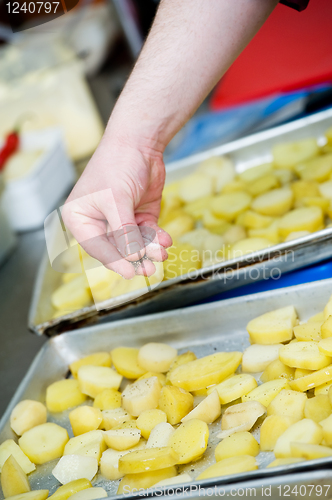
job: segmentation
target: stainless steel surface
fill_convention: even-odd
[[[178,308],[229,289],[273,276],[318,262],[332,257],[332,227],[299,239],[277,245],[244,257],[225,262],[161,283],[155,290],[119,307],[117,298],[106,301],[101,305],[103,311],[97,311],[94,305],[51,319],[54,313],[50,301],[50,295],[61,282],[61,275],[52,269],[45,255],[39,271],[29,316],[29,328],[38,334],[52,335],[64,331],[69,328],[77,328],[93,322],[108,321]],[[312,136],[317,137],[323,144],[325,131],[332,123],[332,109],[331,109],[288,124],[244,138],[169,165],[167,169],[167,182],[175,181],[192,171],[195,166],[205,159],[215,155],[227,155],[234,161],[237,171],[241,172],[248,168],[271,160],[271,148],[274,144],[284,141],[291,141]]]
[[[27,398],[45,401],[46,387],[54,381],[67,376],[69,363],[92,352],[111,349],[118,345],[138,347],[147,342],[161,340],[170,344],[181,350],[191,349],[200,357],[221,350],[231,351],[242,350],[249,345],[249,341],[246,326],[249,320],[270,310],[292,304],[296,307],[300,319],[305,320],[322,310],[332,292],[332,279],[223,301],[205,305],[112,323],[107,325],[98,325],[57,336],[50,339],[39,353],[15,395],[0,423],[0,441],[14,437],[9,425],[9,417],[14,406],[21,400]],[[275,474],[295,473],[314,468],[332,467],[332,457],[300,463],[276,469],[262,469],[248,473],[218,479],[218,484],[223,484],[261,478],[268,483]],[[44,464],[40,470],[30,476],[32,486],[46,487],[53,491],[57,484],[51,474],[54,463]],[[208,448],[205,461],[184,468],[195,478],[200,472],[202,467],[208,466],[213,460],[213,449]],[[99,476],[95,481],[95,485],[101,485],[107,489],[111,495],[115,493],[118,482],[106,482]],[[258,461],[264,468],[273,458],[273,453],[261,453],[258,457]],[[50,419],[68,427],[68,421],[65,414],[57,415],[52,414]],[[218,422],[210,427],[210,443],[216,441],[215,435],[219,426]],[[215,484],[216,479],[202,482],[205,486]],[[253,433],[258,438],[258,428]],[[195,469],[194,475],[190,469]]]

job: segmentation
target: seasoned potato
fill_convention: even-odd
[[[98,470],[98,462],[96,458],[88,456],[76,455],[69,455],[61,457],[51,474],[62,484],[67,484],[80,479],[86,479],[90,481],[94,478]]]
[[[179,423],[183,417],[189,413],[193,408],[194,401],[194,397],[187,391],[181,388],[167,385],[162,388],[160,395],[159,404],[159,408],[166,414],[168,422],[173,425]]]
[[[122,375],[119,374],[114,370],[112,368],[101,366],[84,365],[79,368],[78,373],[78,379],[79,387],[82,393],[94,398],[101,393],[106,389],[118,389],[121,383],[122,379]]]
[[[11,497],[11,500],[45,500],[48,496],[49,490],[34,490],[36,491],[31,491],[26,493],[18,494],[20,495],[15,495]]]
[[[109,410],[121,407],[121,392],[115,389],[105,389],[100,393],[98,394],[94,400],[93,407],[97,408],[101,410]]]
[[[257,196],[275,188],[278,188],[280,185],[278,178],[274,175],[273,174],[269,174],[264,176],[263,176],[248,184],[247,189],[249,193],[253,196]]]
[[[217,216],[230,222],[234,220],[239,214],[247,209],[250,205],[251,201],[251,197],[248,193],[239,191],[234,193],[224,194],[217,196],[212,200],[211,205],[212,212]]]
[[[260,378],[261,382],[266,382],[280,378],[284,378],[288,380],[293,380],[295,375],[295,369],[287,366],[278,359],[276,359],[269,364],[265,369],[263,373]]]
[[[276,145],[272,148],[273,160],[274,165],[280,168],[292,168],[300,162],[308,160],[318,155],[319,151],[318,145],[316,139],[312,138],[304,139],[295,142],[281,143]]]
[[[332,410],[330,401],[328,395],[321,394],[307,400],[305,406],[304,410],[304,414],[305,418],[311,419],[318,423],[327,418],[331,414]]]
[[[132,421],[134,417],[122,408],[119,407],[114,409],[106,410],[102,411],[103,422],[102,423],[101,428],[107,430],[111,429],[119,425],[129,421]]]
[[[78,492],[92,487],[91,482],[87,479],[77,479],[59,487],[49,498],[53,500],[67,500],[69,497]]]
[[[23,435],[26,431],[36,426],[47,422],[47,411],[45,406],[41,403],[36,401],[28,400],[23,400],[15,406],[11,414],[10,420],[10,424],[13,431],[19,436]]]
[[[221,426],[222,432],[216,436],[223,439],[237,432],[244,431],[249,431],[260,417],[266,413],[266,407],[257,401],[247,401],[247,402],[236,404],[227,408],[223,414],[221,422]]]
[[[62,311],[70,311],[79,309],[83,308],[91,303],[92,298],[88,282],[85,274],[77,277],[68,282],[63,284],[59,287],[52,293],[51,300],[52,306],[56,309]]]
[[[86,395],[82,393],[79,387],[79,381],[70,379],[65,379],[55,382],[47,387],[46,394],[46,405],[48,410],[52,412],[60,412],[70,408],[72,408],[81,404],[86,400]]]
[[[103,419],[101,411],[97,408],[92,407],[88,406],[80,406],[69,413],[69,418],[72,428],[74,436],[80,435],[90,431],[98,429],[101,424]]]
[[[65,429],[54,423],[46,423],[35,427],[24,433],[22,437],[19,440],[19,446],[32,462],[36,464],[42,464],[61,457],[64,451],[65,446],[69,439],[68,433]]]
[[[170,438],[174,432],[174,428],[168,423],[163,422],[156,425],[152,430],[148,439],[146,447],[148,448],[163,447],[168,446]]]
[[[141,431],[143,437],[148,440],[152,430],[160,423],[167,422],[167,416],[165,412],[160,409],[153,409],[151,410],[147,410],[141,413],[137,419],[136,424],[137,428]]]
[[[207,468],[206,470],[197,477],[197,480],[209,479],[210,478],[222,476],[226,476],[243,472],[246,472],[258,469],[257,462],[253,456],[245,455],[237,456],[221,460]]]
[[[136,379],[143,375],[147,370],[139,366],[138,360],[139,350],[135,348],[125,347],[119,347],[112,350],[112,360],[115,368],[119,374],[127,378],[132,379]]]
[[[193,419],[193,418],[201,420],[209,424],[215,421],[221,414],[221,407],[218,393],[216,389],[210,394],[185,416],[180,420],[183,422]]]
[[[7,459],[12,455],[23,470],[25,474],[28,474],[36,469],[35,464],[31,462],[27,455],[24,453],[14,440],[9,439],[0,444],[0,473],[3,466]]]
[[[321,338],[321,322],[309,322],[299,325],[294,326],[294,334],[297,339],[301,341],[319,341]]]
[[[86,356],[70,364],[69,368],[74,378],[77,378],[78,371],[80,367],[85,365],[102,366],[111,367],[111,357],[109,353],[105,352],[99,352]]]
[[[179,463],[179,454],[175,451],[173,447],[169,446],[168,447],[158,448],[148,448],[141,450],[137,450],[120,457],[119,462],[119,472],[126,474],[135,474],[167,468]]]
[[[181,424],[170,437],[169,444],[179,457],[176,463],[181,464],[189,463],[197,459],[203,455],[207,447],[209,435],[208,427],[206,423],[197,419],[192,419]]]
[[[332,449],[328,447],[315,444],[311,444],[298,442],[291,442],[291,449],[292,457],[300,458],[310,460],[327,457],[332,456]]]
[[[272,401],[267,408],[267,416],[273,415],[286,416],[291,417],[294,421],[298,421],[304,418],[304,412],[305,406],[307,402],[307,398],[305,394],[298,392],[290,390],[283,389],[279,393]]]
[[[178,474],[175,466],[165,468],[141,473],[129,474],[124,476],[119,485],[117,492],[117,494],[121,494],[125,493],[127,494],[131,492],[135,493],[141,489],[149,488],[157,483],[162,480],[174,477]]]
[[[292,456],[291,445],[292,442],[298,442],[312,444],[320,444],[323,438],[323,431],[320,425],[312,420],[306,418],[291,425],[278,439],[275,446],[274,451],[276,458],[286,458]]]
[[[332,381],[332,364],[322,369],[315,371],[310,374],[295,380],[288,382],[292,390],[303,392],[309,390],[326,383]]]
[[[330,174],[332,170],[332,154],[327,154],[318,157],[296,165],[295,170],[298,175],[304,180],[312,181],[323,182],[329,179]]]
[[[4,497],[6,498],[21,494],[26,493],[30,491],[30,485],[26,474],[18,463],[12,455],[10,455],[5,462],[2,467],[1,474],[1,485]]]
[[[331,363],[331,358],[320,353],[317,342],[298,342],[283,346],[279,352],[279,357],[282,362],[288,366],[313,370],[318,370],[327,366]]]
[[[248,323],[247,328],[252,343],[265,344],[276,344],[290,340],[293,338],[293,327],[295,326],[297,319],[297,315],[294,306],[287,306],[264,314],[252,320]]]
[[[159,372],[163,373],[168,371],[172,363],[175,359],[177,355],[177,350],[169,345],[161,343],[148,343],[139,349],[138,356],[138,363],[141,368],[145,371]]]
[[[197,169],[197,172],[202,173],[209,177],[213,180],[213,184],[216,192],[220,192],[227,183],[232,182],[235,176],[235,170],[234,166],[232,162],[229,158],[225,157],[214,156],[205,160],[201,163]]]
[[[127,429],[116,429],[109,430],[104,432],[104,438],[105,442],[108,447],[118,451],[121,451],[129,449],[133,447],[139,443],[141,436],[141,432],[138,428],[134,429],[127,428]]]
[[[122,394],[122,403],[123,409],[127,411],[134,416],[139,416],[143,411],[157,408],[160,396],[161,389],[161,385],[157,377],[152,377],[147,379],[142,379],[126,387]]]
[[[291,208],[293,203],[293,193],[291,189],[287,187],[282,187],[270,191],[266,193],[260,195],[254,199],[250,207],[255,211],[263,215],[270,216],[281,216],[288,212]]]
[[[258,455],[259,451],[259,444],[250,432],[245,431],[243,432],[239,432],[222,440],[217,446],[215,450],[215,457],[217,462],[221,460],[235,456],[250,455],[254,457]]]
[[[287,379],[277,379],[264,383],[251,391],[246,395],[242,396],[242,402],[253,401],[258,401],[266,407],[268,407],[272,400],[279,394],[281,390],[289,388]]]
[[[215,179],[211,177],[200,172],[196,172],[191,175],[184,178],[183,181],[180,181],[179,189],[178,193],[180,198],[186,203],[194,201],[202,197],[211,195],[214,191],[216,186]]]
[[[64,448],[63,455],[75,455],[86,456],[96,458],[98,463],[103,452],[106,448],[103,431],[99,430],[94,430],[80,435],[76,437],[70,439],[67,443]]]
[[[246,374],[239,374],[228,378],[219,384],[215,386],[216,391],[217,390],[221,404],[226,404],[235,400],[250,392],[252,390],[257,387],[257,383],[255,379],[252,375]]]
[[[275,344],[265,345],[253,344],[244,350],[242,361],[242,369],[244,372],[251,373],[260,372],[266,369],[269,364],[279,358],[279,351],[283,344]]]
[[[272,414],[267,417],[262,424],[260,432],[260,445],[261,451],[273,451],[275,447],[276,443],[279,438],[290,426],[296,422],[293,418],[285,415]]]

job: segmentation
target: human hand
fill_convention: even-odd
[[[171,237],[159,227],[157,223],[160,210],[161,197],[165,179],[165,169],[161,152],[150,148],[132,144],[128,139],[110,138],[105,135],[79,180],[67,200],[62,211],[62,217],[66,226],[86,252],[99,261],[106,267],[120,274],[127,279],[133,278],[135,274],[150,276],[154,273],[155,267],[152,261],[164,261],[167,257],[166,248],[172,245]],[[147,258],[136,269],[132,263],[141,259],[145,254]]]

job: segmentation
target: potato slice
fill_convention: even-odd
[[[296,379],[304,377],[308,375],[310,375],[315,372],[312,370],[308,370],[300,368],[296,368],[295,370],[294,379]]]
[[[271,241],[265,238],[257,237],[249,237],[235,243],[231,249],[229,256],[229,259],[233,259],[240,258],[245,255],[264,249],[271,246]]]
[[[330,174],[332,170],[332,154],[327,154],[319,157],[297,164],[295,168],[296,173],[304,180],[312,181],[323,182],[329,179]]]
[[[283,344],[275,344],[265,345],[253,344],[244,350],[242,360],[242,372],[252,373],[264,371],[271,362],[277,360],[279,357],[279,351]]]
[[[214,197],[210,195],[198,199],[185,205],[183,208],[185,212],[196,220],[200,220],[203,217],[205,210],[210,208],[211,201]],[[196,233],[198,237],[202,235],[206,231],[202,228],[194,230],[187,234],[192,234]],[[181,238],[181,241],[190,243],[196,247],[195,241],[189,236],[188,240],[184,239],[186,235],[185,233]]]
[[[250,229],[248,230],[248,234],[250,238],[264,238],[262,239],[267,240],[271,243],[278,244],[280,241],[278,225],[278,220],[273,221],[268,227],[259,229]]]
[[[124,477],[123,478],[120,483],[116,494],[125,494],[127,495],[131,493],[135,494],[139,491],[149,488],[153,486],[157,483],[161,481],[166,479],[175,477],[177,475],[177,471],[175,466],[162,469],[135,474],[129,474]]]
[[[31,488],[26,474],[18,463],[12,455],[10,455],[5,462],[2,467],[1,474],[1,485],[3,494],[5,498],[14,496],[29,492]]]
[[[266,407],[268,407],[272,400],[279,394],[281,390],[289,388],[287,380],[283,379],[277,379],[264,383],[256,388],[246,395],[242,396],[242,402],[254,401],[258,401]]]
[[[133,416],[131,415],[122,408],[115,408],[117,409],[106,410],[102,411],[103,421],[101,427],[102,428],[106,430],[110,430],[110,429],[114,428],[120,424],[133,420]]]
[[[283,346],[279,352],[279,357],[282,362],[288,366],[313,370],[318,370],[328,366],[331,362],[331,358],[320,353],[317,342],[298,342]]]
[[[133,447],[139,443],[141,435],[141,431],[138,429],[127,429],[120,429],[114,430],[114,429],[104,432],[104,438],[105,442],[109,448],[116,449],[114,450],[121,451],[126,450]]]
[[[312,322],[320,322],[322,325],[324,322],[324,312],[322,311],[309,318],[307,322],[309,323]]]
[[[242,455],[224,459],[210,466],[197,477],[196,480],[202,480],[222,476],[228,476],[233,474],[237,474],[254,470],[257,470],[258,468],[257,462],[253,456],[246,455]]]
[[[246,233],[245,229],[241,226],[237,225],[232,225],[232,226],[228,228],[226,232],[223,234],[223,238],[225,242],[225,244],[229,245],[233,245],[239,241],[245,239],[246,237]]]
[[[305,460],[300,458],[288,457],[290,458],[282,458],[276,459],[267,466],[267,468],[279,467],[283,467],[289,465],[297,463],[302,462]]]
[[[247,328],[252,343],[265,344],[275,344],[293,339],[293,327],[295,326],[297,319],[297,315],[294,306],[287,306],[282,308],[266,313],[252,320],[248,323]]]
[[[74,378],[77,378],[78,371],[81,366],[89,365],[111,367],[111,357],[109,353],[105,352],[98,352],[93,354],[86,356],[70,364],[69,368]]]
[[[171,234],[173,239],[175,240],[179,238],[186,233],[194,229],[195,223],[194,218],[189,215],[183,211],[182,213],[172,220],[162,225],[163,229],[170,234]]]
[[[90,481],[94,478],[98,470],[98,462],[96,458],[88,456],[76,455],[68,455],[61,457],[59,461],[55,467],[52,471],[53,476],[62,484],[66,484],[76,480],[82,479],[86,479]]]
[[[328,395],[329,391],[330,386],[331,388],[332,382],[332,381],[330,381],[316,387],[315,387],[314,391],[314,395],[316,396],[320,394],[323,394]]]
[[[332,381],[332,365],[329,366],[320,370],[315,371],[311,374],[289,382],[291,389],[297,391],[304,392],[326,383]]]
[[[119,459],[126,454],[130,452],[129,450],[123,451],[118,451],[111,449],[107,449],[102,455],[100,461],[100,472],[106,479],[111,480],[116,480],[122,478],[124,474],[119,472],[118,466],[119,464]]]
[[[64,449],[63,455],[77,455],[91,457],[96,458],[98,463],[103,452],[106,448],[103,431],[99,430],[94,430],[70,439],[66,445]]]
[[[139,416],[143,411],[157,408],[161,390],[161,386],[157,377],[152,377],[148,379],[142,379],[126,387],[122,394],[122,403],[123,409],[127,411],[134,416]]]
[[[64,451],[65,446],[69,439],[68,433],[65,429],[54,423],[46,423],[35,427],[24,433],[22,437],[19,440],[19,445],[23,452],[27,455],[30,460],[36,464],[42,464],[61,457]]]
[[[294,327],[294,334],[297,339],[301,341],[319,341],[321,338],[321,322],[308,322]]]
[[[137,379],[138,380],[146,379],[149,378],[153,377],[157,377],[162,387],[165,385],[166,385],[166,377],[164,374],[155,372],[146,372],[146,373]]]
[[[286,458],[292,456],[291,446],[291,442],[298,442],[312,444],[320,444],[323,438],[323,431],[320,425],[312,420],[306,418],[297,422],[292,425],[278,438],[274,451],[276,458]]]
[[[292,457],[305,459],[310,460],[327,457],[332,456],[332,449],[328,447],[315,444],[311,444],[298,442],[291,442],[290,446],[291,448]]]
[[[273,221],[273,218],[271,217],[266,216],[262,215],[250,210],[247,210],[247,211],[243,213],[243,226],[249,229],[256,229],[265,228],[269,226]]]
[[[156,425],[152,430],[148,439],[146,447],[149,448],[156,448],[168,446],[170,438],[175,431],[173,427],[168,423],[163,422]]]
[[[217,435],[217,437],[222,439],[235,433],[236,432],[245,431],[249,431],[257,421],[257,419],[266,413],[266,408],[262,404],[257,401],[248,401],[248,402],[236,404],[227,408],[222,417],[221,422],[221,426],[222,432]]]
[[[221,404],[226,404],[230,402],[234,401],[244,395],[247,394],[257,386],[257,382],[253,376],[248,374],[239,374],[228,378],[219,384],[215,386],[216,391],[217,390]]]
[[[248,168],[242,172],[238,174],[238,178],[247,184],[249,184],[260,178],[273,172],[273,167],[272,163],[266,163],[260,165]]]
[[[122,379],[122,375],[118,374],[116,371],[109,367],[99,366],[86,365],[80,367],[78,371],[78,380],[80,389],[82,393],[94,398],[104,390],[110,388],[118,389],[121,383]]]
[[[159,423],[167,423],[167,416],[165,412],[160,409],[153,409],[151,410],[147,410],[141,413],[141,415],[137,418],[136,423],[137,428],[141,431],[143,437],[148,440],[151,432]]]
[[[96,500],[101,498],[105,498],[108,496],[106,491],[101,487],[94,487],[84,490],[80,490],[82,491],[78,492],[71,496],[71,500]]]
[[[53,500],[66,500],[72,495],[81,491],[93,487],[90,481],[86,479],[77,479],[59,487],[49,498]]]
[[[259,444],[250,432],[244,431],[245,432],[240,432],[226,438],[220,442],[217,446],[215,450],[215,457],[217,462],[221,460],[235,456],[249,455],[254,457],[258,455],[259,451]]]
[[[83,308],[87,306],[92,303],[92,298],[87,279],[85,275],[80,275],[68,282],[61,285],[52,293],[51,298],[51,302],[53,307],[58,310],[63,311],[70,311],[79,309]]]
[[[289,367],[284,364],[278,359],[268,365],[261,376],[260,379],[263,383],[280,378],[283,378],[289,380],[293,380],[294,378],[295,372],[294,368]]]
[[[142,369],[139,365],[138,358],[139,350],[135,348],[125,347],[119,347],[112,350],[112,360],[116,370],[121,375],[127,378],[132,379],[136,379],[143,375],[147,370]]]
[[[288,212],[291,208],[293,203],[293,193],[290,188],[286,187],[274,189],[266,193],[260,195],[254,199],[250,207],[255,211],[263,215],[270,216],[281,216]]]
[[[257,179],[249,184],[248,183],[247,189],[249,193],[253,196],[257,196],[271,190],[271,189],[278,188],[280,185],[278,178],[274,175],[272,174],[268,174]]]
[[[215,421],[221,414],[221,407],[219,397],[217,390],[215,390],[210,394],[202,401],[189,413],[180,420],[183,422],[185,422],[191,419],[198,419],[203,421],[209,424]]]
[[[321,208],[317,206],[311,206],[309,207],[297,208],[284,215],[279,222],[279,233],[281,237],[285,239],[290,233],[297,231],[302,231],[304,230],[312,232],[318,231],[324,227],[324,221],[323,212]]]
[[[215,179],[203,173],[197,172],[185,177],[180,183],[178,193],[180,198],[186,203],[194,201],[202,197],[212,195],[215,189]]]
[[[10,500],[46,500],[47,496],[48,496],[49,490],[34,490],[36,491],[32,491],[25,493],[21,494],[12,496]]]
[[[151,371],[163,373],[167,372],[177,355],[177,350],[169,345],[161,343],[148,343],[139,349],[138,356],[138,365],[146,371]]]
[[[318,183],[314,181],[303,180],[299,180],[291,184],[291,188],[293,191],[296,203],[297,202],[308,197],[316,197],[320,195],[320,192]]]
[[[240,213],[244,211],[250,206],[251,200],[251,196],[247,193],[243,191],[238,191],[238,192],[222,194],[214,198],[211,203],[211,208],[213,213],[217,216],[226,220],[230,222],[234,220]]]
[[[72,427],[73,432],[74,436],[80,435],[90,431],[98,429],[101,424],[103,419],[101,411],[97,408],[95,408],[88,406],[80,406],[74,410],[69,413],[69,420]]]
[[[319,341],[318,346],[319,349],[321,353],[327,356],[332,356],[332,337],[327,337],[329,338],[325,338]]]
[[[135,474],[167,468],[179,463],[179,454],[170,446],[166,447],[160,448],[154,448],[134,451],[123,456],[119,460],[119,472],[126,474]]]
[[[47,387],[46,392],[46,403],[47,409],[51,412],[61,412],[70,408],[72,408],[81,404],[86,400],[86,395],[81,392],[79,387],[79,383],[77,380],[69,379],[66,379],[55,382]]]
[[[326,419],[331,414],[332,410],[330,400],[328,395],[321,394],[307,400],[305,406],[304,410],[304,414],[305,418],[308,418],[318,423],[321,421]]]
[[[322,197],[327,199],[330,200],[332,199],[332,180],[330,180],[320,184],[318,188],[320,193]]]
[[[34,427],[41,424],[46,423],[47,419],[47,411],[45,406],[41,403],[37,401],[29,400],[23,400],[15,406],[11,414],[10,419],[10,424],[13,431],[19,436],[23,435],[25,432]]]
[[[285,143],[281,143],[276,145],[272,147],[273,162],[276,167],[281,168],[292,168],[300,162],[308,160],[315,157],[319,154],[319,150],[317,142],[315,138],[307,138],[309,139],[304,139],[294,142]]]
[[[185,464],[198,459],[203,455],[207,447],[209,435],[209,430],[206,422],[196,419],[192,419],[181,424],[170,437],[169,441],[169,445],[176,453],[178,457],[177,464]]]
[[[281,185],[285,185],[289,184],[294,180],[294,176],[293,172],[285,168],[275,168],[273,171],[273,173],[277,178],[279,181]]]
[[[298,421],[304,418],[304,411],[307,400],[306,394],[290,390],[283,389],[279,393],[272,401],[267,408],[267,416],[273,415],[286,416],[291,417],[294,421]]]
[[[119,408],[121,405],[121,392],[115,389],[106,389],[99,393],[96,397],[93,404],[93,407],[102,410],[109,410]]]
[[[242,353],[236,351],[234,352],[223,352],[214,354],[186,363],[185,365],[179,366],[170,372],[169,379],[172,385],[183,388],[188,391],[193,391],[203,389],[210,386],[210,385],[219,383],[228,376],[234,373],[240,364],[242,357]]]
[[[288,416],[282,415],[269,415],[263,422],[260,431],[260,445],[261,451],[273,451],[275,447],[276,443],[279,438],[290,426],[296,422],[293,418]]]
[[[28,457],[15,442],[14,440],[10,439],[4,441],[0,446],[0,473],[2,470],[2,468],[7,459],[12,455],[23,470],[25,474],[28,474],[36,469],[35,463],[32,463]]]
[[[196,270],[201,268],[201,263],[200,256],[198,250],[191,245],[174,241],[174,235],[172,235],[173,239],[173,246],[167,249],[168,255],[168,259],[163,263],[164,267],[164,278],[165,280],[174,278]]]
[[[194,397],[187,391],[181,388],[167,385],[162,388],[160,395],[159,404],[159,408],[166,414],[168,422],[173,425],[179,423],[183,417],[187,415],[193,408],[194,402]]]
[[[181,354],[176,356],[176,357],[172,363],[169,370],[172,370],[179,366],[183,365],[191,361],[193,361],[197,359],[196,355],[191,351],[187,351],[187,352]]]
[[[224,156],[222,157],[214,156],[203,161],[198,167],[196,172],[201,173],[209,177],[213,180],[213,184],[215,188],[216,192],[220,192],[227,183],[232,182],[235,177],[235,169],[232,161],[228,158]]]

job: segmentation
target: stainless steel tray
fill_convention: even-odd
[[[200,357],[221,350],[231,351],[242,350],[249,345],[249,341],[246,326],[249,320],[270,310],[291,304],[295,306],[301,320],[305,320],[322,310],[332,292],[332,278],[321,281],[237,298],[189,308],[111,323],[92,326],[54,337],[46,343],[34,361],[12,400],[0,423],[0,441],[14,437],[9,424],[10,413],[15,405],[21,400],[27,398],[44,401],[46,388],[52,382],[68,375],[68,365],[77,358],[101,350],[109,350],[116,346],[140,346],[149,341],[161,340],[183,350],[191,349]],[[267,485],[271,482],[273,476],[287,474],[299,473],[316,469],[327,469],[332,467],[332,457],[271,469],[261,469],[253,472],[203,481],[199,483],[203,488],[216,484],[221,485],[243,481],[253,481],[258,480]],[[30,476],[32,486],[44,487],[53,491],[57,485],[51,473],[54,464],[48,463]],[[208,448],[205,461],[195,463],[186,470],[194,477],[213,460],[213,448]],[[117,487],[118,482],[108,482],[99,477],[94,483],[102,485],[113,495]],[[261,453],[258,457],[258,462],[265,467],[273,458],[273,453]],[[220,425],[218,421],[210,427],[210,443],[214,441]],[[63,414],[60,418],[54,414],[50,419],[63,425],[67,425]],[[310,483],[312,477],[311,473],[306,475]],[[258,428],[253,432],[258,438]],[[292,479],[288,475],[285,484]],[[196,469],[194,474],[189,470]]]
[[[253,254],[221,263],[162,283],[153,291],[119,307],[117,298],[106,301],[99,306],[104,309],[97,311],[95,306],[89,306],[57,318],[51,319],[54,313],[50,301],[50,295],[61,282],[61,275],[52,269],[46,254],[39,270],[31,305],[28,323],[31,330],[38,334],[52,335],[70,329],[81,327],[92,322],[99,322],[105,318],[109,321],[178,308],[202,299],[239,286],[264,279],[279,270],[283,273],[332,257],[332,227],[299,239],[277,245]],[[227,155],[234,161],[237,171],[241,172],[251,167],[271,160],[271,148],[276,143],[296,140],[311,136],[317,137],[323,145],[325,130],[332,125],[332,108],[297,121],[256,134],[190,157],[167,166],[167,182],[173,182],[188,174],[200,162],[214,155]]]

